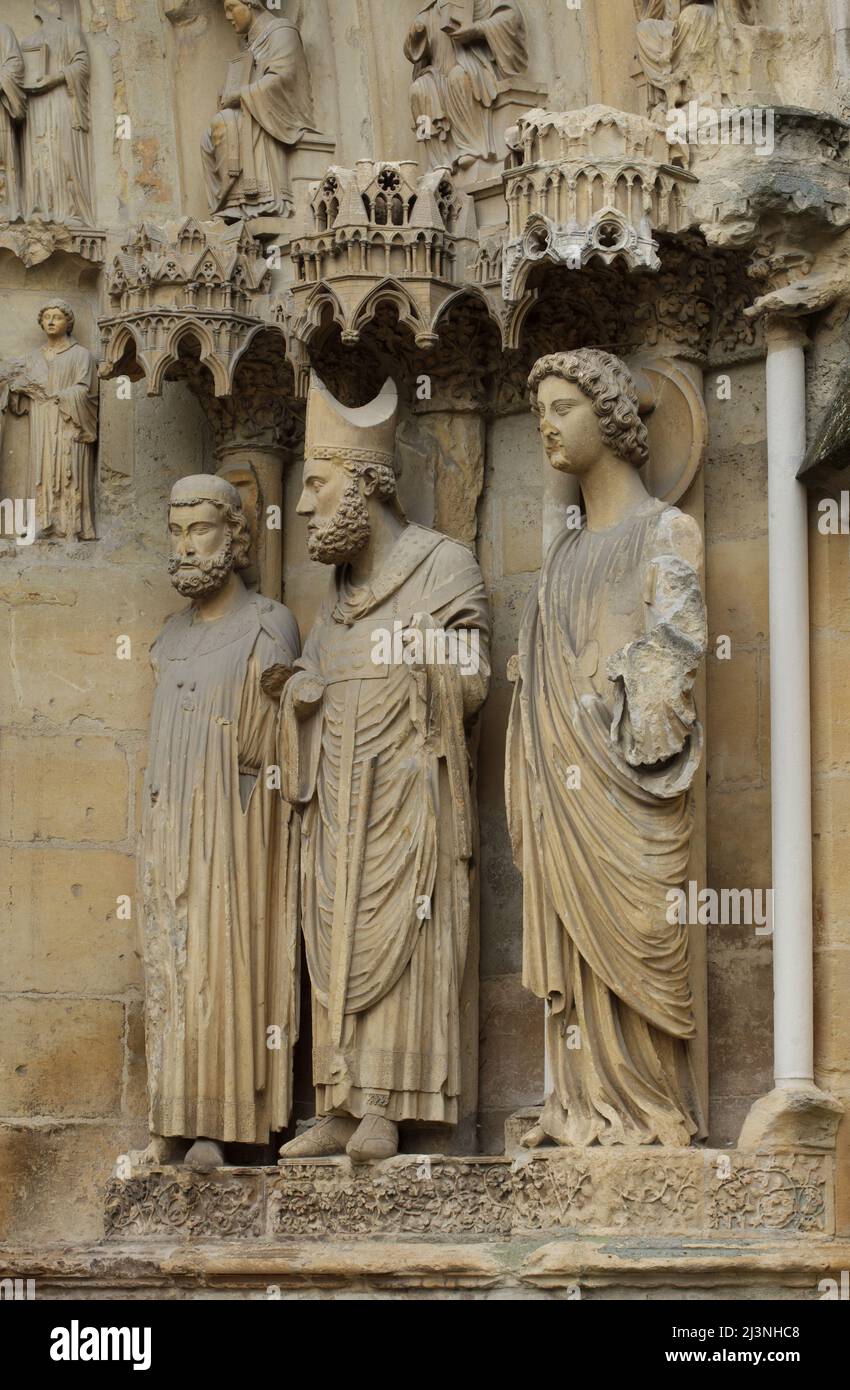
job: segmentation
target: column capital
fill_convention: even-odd
[[[764,321],[765,337],[768,353],[791,347],[806,349],[811,346],[811,340],[807,333],[804,320],[779,314],[769,314]]]

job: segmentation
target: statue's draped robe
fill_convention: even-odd
[[[23,120],[26,109],[26,95],[21,84],[24,70],[22,56],[14,33],[7,25],[0,23],[0,222],[13,221],[19,217],[22,211],[19,168],[16,140],[15,123]]]
[[[541,1117],[544,1131],[559,1143],[688,1144],[703,1126],[687,1044],[695,1033],[685,924],[670,924],[667,892],[685,881],[693,813],[688,790],[701,754],[701,732],[692,705],[693,675],[705,649],[705,617],[697,570],[701,545],[695,523],[654,501],[609,531],[567,530],[553,543],[521,623],[518,669],[508,735],[507,802],[515,858],[524,878],[524,985],[548,1003],[547,1042],[555,1086]],[[659,751],[670,756],[651,765]]]
[[[527,67],[525,22],[520,8],[511,0],[474,0],[474,23],[482,28],[484,37],[468,45],[456,41],[440,27],[440,11],[435,0],[418,14],[416,24],[424,27],[424,33],[413,26],[405,42],[405,55],[414,66],[411,105],[414,122],[419,126],[420,116],[430,119],[432,134],[426,145],[432,165],[454,165],[460,157],[489,159],[496,156],[492,112],[500,81],[520,75]]]
[[[90,62],[85,38],[79,29],[60,20],[51,19],[20,45],[25,53],[47,45],[47,76],[63,75],[64,81],[50,90],[30,92],[22,139],[23,186],[26,218],[89,227],[94,226],[90,166]]]
[[[475,830],[465,724],[485,699],[489,677],[487,604],[479,567],[467,548],[423,528],[411,526],[403,532],[370,589],[350,590],[345,569],[336,573],[332,592],[307,641],[299,667],[321,680],[324,693],[318,709],[301,721],[291,707],[298,674],[283,696],[282,759],[293,803],[304,806],[302,841],[302,926],[313,991],[313,1064],[319,1114],[342,1111],[359,1117],[376,1106],[389,1120],[457,1123],[460,1086],[460,996],[467,951]],[[481,661],[475,675],[449,665],[416,675],[408,665],[375,663],[375,635],[398,621],[407,627],[416,614],[427,613],[440,628],[478,634]],[[334,942],[350,889],[355,832],[365,764],[376,759],[339,1045],[334,1044],[329,1018]]]
[[[249,80],[241,90],[241,107],[219,110],[202,142],[202,156],[210,208],[213,213],[232,212],[234,219],[242,215],[287,215],[295,204],[289,180],[287,147],[294,146],[306,132],[315,129],[307,63],[299,31],[290,20],[260,15],[247,34],[247,49],[253,60]]]
[[[67,347],[52,354],[40,348],[27,355],[20,375],[12,381],[13,409],[18,413],[29,412],[30,424],[28,497],[35,497],[37,530],[41,533],[87,540],[96,539],[94,497],[99,384],[96,359],[84,346],[71,339]],[[45,397],[28,393],[27,386],[38,387]]]
[[[248,591],[233,614],[212,622],[194,621],[192,608],[170,619],[151,650],[157,678],[144,797],[141,872],[144,907],[147,1048],[151,1133],[260,1144],[287,1125],[291,1106],[291,1057],[298,1026],[297,947],[297,835],[292,812],[266,771],[276,763],[277,702],[260,687],[263,673],[276,666],[290,668],[299,653],[298,629],[288,609]]]
[[[647,0],[644,17],[637,27],[638,50],[644,71],[650,82],[676,104],[690,97],[722,97],[728,85],[727,73],[742,42],[741,26],[752,24],[751,0],[719,0],[715,3],[694,3],[683,6],[677,19],[665,19],[665,0]]]

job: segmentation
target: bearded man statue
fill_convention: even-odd
[[[280,694],[301,648],[297,626],[287,607],[247,590],[240,573],[247,569],[250,535],[239,492],[221,476],[191,475],[174,484],[169,507],[172,584],[191,604],[167,622],[150,653],[157,681],[144,795],[141,882],[144,911],[147,1051],[151,1134],[148,1163],[178,1157],[178,1138],[193,1141],[184,1160],[194,1168],[217,1167],[224,1161],[223,1142],[267,1144],[270,1131],[286,1128],[291,1106],[291,1058],[298,1025],[297,937],[297,819],[281,798],[276,763],[276,725]]]
[[[407,1122],[446,1127],[457,1123],[461,1080],[460,1003],[470,928],[470,888],[476,839],[467,730],[489,688],[488,609],[479,565],[466,546],[406,521],[399,502],[393,461],[397,394],[391,381],[371,405],[352,411],[338,404],[314,374],[309,395],[303,491],[297,510],[308,522],[308,548],[312,558],[334,567],[328,594],[283,698],[281,723],[284,785],[292,804],[303,811],[302,928],[313,993],[313,1068],[318,1122],[281,1149],[284,1158],[320,1157],[345,1151],[357,1161],[389,1158],[399,1149],[399,1125]]]

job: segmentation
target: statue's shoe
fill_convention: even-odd
[[[381,1160],[395,1156],[398,1150],[399,1141],[398,1128],[396,1124],[379,1115],[366,1114],[361,1121],[347,1146],[346,1151],[353,1161],[358,1162]]]
[[[344,1153],[348,1142],[357,1128],[357,1123],[353,1118],[346,1116],[325,1116],[298,1136],[281,1146],[278,1154],[283,1158],[306,1158],[332,1156]]]
[[[223,1149],[219,1143],[205,1139],[197,1139],[191,1146],[186,1154],[184,1161],[185,1166],[200,1171],[208,1171],[225,1165],[225,1159]]]

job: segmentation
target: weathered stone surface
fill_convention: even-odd
[[[143,1144],[147,1130],[143,1122],[126,1123],[122,1121],[62,1124],[41,1120],[34,1123],[0,1122],[0,1228],[4,1242],[19,1242],[33,1248],[56,1242],[68,1250],[75,1242],[102,1239],[104,1231],[104,1192],[117,1152]]]
[[[0,736],[0,757],[4,770],[5,793],[0,811],[0,839],[30,841],[54,839],[81,842],[122,842],[128,830],[128,774],[126,757],[114,739],[84,735],[47,738],[42,733],[27,737]],[[90,775],[98,793],[89,799],[57,795],[57,788],[84,784]]]
[[[0,921],[0,938],[4,959],[3,988],[53,993],[60,982],[66,992],[116,993],[141,984],[140,955],[135,863],[131,854],[96,848],[73,849],[31,846],[0,847],[0,870],[7,909]]]
[[[265,1246],[250,1238],[222,1244],[125,1241],[106,1244],[46,1245],[34,1251],[18,1243],[0,1251],[0,1277],[35,1278],[38,1297],[212,1299],[368,1298],[418,1301],[450,1298],[512,1300],[560,1298],[587,1299],[809,1299],[820,1297],[820,1281],[827,1276],[838,1282],[850,1259],[847,1240],[819,1241],[743,1234],[710,1239],[688,1237],[636,1240],[634,1235],[554,1240],[539,1236],[489,1247],[480,1241],[382,1240],[315,1241],[310,1238]]]
[[[377,1164],[354,1164],[347,1158],[282,1161],[278,1169],[224,1169],[200,1176],[181,1168],[138,1170],[111,1179],[105,1204],[107,1232],[111,1239],[163,1238],[227,1240],[250,1236],[267,1240],[308,1237],[510,1235],[563,1229],[636,1233],[643,1237],[729,1230],[829,1234],[833,1227],[832,1166],[829,1158],[808,1154],[760,1155],[720,1151],[656,1149],[637,1154],[598,1149],[579,1152],[543,1152],[517,1160],[401,1155]]]
[[[0,1113],[10,1116],[93,1117],[116,1115],[120,1105],[124,1023],[124,1010],[121,1004],[109,999],[81,999],[6,997],[0,1016]]]
[[[763,711],[759,677],[760,670],[759,653],[750,651],[738,651],[731,660],[709,659],[707,663],[708,681],[708,708],[717,733],[712,746],[712,775],[725,784],[738,782],[757,783],[762,774],[760,727],[767,711]]]

